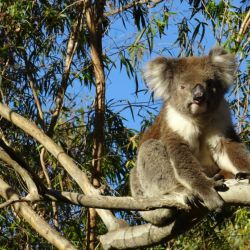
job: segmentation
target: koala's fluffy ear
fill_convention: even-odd
[[[229,53],[225,50],[221,48],[217,47],[215,47],[210,51],[209,56],[212,64],[215,68],[215,73],[217,78],[218,77],[222,83],[224,88],[226,89],[230,87],[233,83],[235,76],[236,64],[236,60],[234,55]]]
[[[158,57],[147,64],[143,74],[144,79],[146,82],[149,88],[153,91],[156,98],[163,98],[164,100],[168,100],[170,96],[171,91],[171,87],[173,80],[173,67],[172,62],[173,60],[165,58],[166,57]]]

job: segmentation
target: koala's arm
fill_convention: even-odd
[[[208,177],[202,172],[202,168],[199,161],[193,154],[189,146],[186,142],[176,135],[177,136],[172,136],[164,139],[164,143],[168,153],[172,165],[174,169],[175,176],[180,183],[188,189],[195,195],[202,199],[207,207],[211,210],[215,210],[219,209],[223,204],[223,200],[218,194],[215,189],[216,183],[213,179]]]
[[[248,173],[248,179],[250,176],[250,154],[245,145],[240,141],[235,132],[232,128],[229,135],[230,136],[226,135],[224,137],[218,136],[214,136],[212,140],[210,140],[211,145],[212,149],[212,155],[215,161],[222,170],[225,170],[232,173],[232,174],[236,175],[240,173]]]

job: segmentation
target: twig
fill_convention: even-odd
[[[145,4],[147,4],[150,6],[147,7],[152,8],[161,2],[163,2],[163,0],[134,0],[136,1],[132,1],[132,2],[117,9],[115,9],[109,12],[105,13],[104,12],[104,17],[108,17],[113,15],[118,14],[127,10],[133,7]],[[152,4],[153,5],[149,5],[151,2]]]
[[[51,189],[52,187],[49,175],[48,176],[48,172],[45,164],[44,158],[45,160],[45,155],[46,151],[45,148],[42,148],[40,154],[40,161],[45,178],[48,185],[48,188]],[[51,204],[52,205],[53,217],[53,222],[56,228],[60,227],[59,226],[58,219],[58,210],[55,202],[53,200]]]
[[[30,74],[30,85],[34,99],[36,106],[38,111],[39,117],[43,125],[44,118],[43,113],[43,111],[41,105],[41,103],[37,94],[36,88],[35,88],[34,84],[34,80],[32,76]]]

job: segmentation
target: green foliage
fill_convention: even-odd
[[[172,249],[181,249],[185,250],[202,249],[208,249],[215,250],[220,249],[224,250],[231,249],[242,249],[240,250],[248,249],[249,243],[250,212],[248,208],[237,209],[235,208],[229,208],[222,214],[218,215],[214,217],[213,215],[205,219],[198,225],[192,229],[187,233],[179,237],[175,240],[169,243],[168,246]]]

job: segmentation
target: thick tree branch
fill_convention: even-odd
[[[182,195],[167,195],[163,198],[155,197],[121,197],[94,195],[84,195],[79,193],[69,192],[61,192],[56,190],[48,189],[43,197],[37,197],[37,201],[32,198],[26,197],[20,200],[30,201],[33,202],[45,200],[50,200],[60,202],[65,202],[86,207],[98,208],[115,210],[142,211],[146,211],[155,209],[160,208],[169,208],[174,207],[178,209],[178,210],[189,211],[192,209],[186,204],[185,199]],[[220,192],[220,194],[227,203],[227,204],[238,205],[243,205],[250,206],[250,196],[249,192],[250,184],[246,183],[249,181],[238,181],[233,179],[229,179],[226,183],[230,190],[224,192]]]
[[[27,222],[43,237],[54,246],[58,248],[59,249],[70,249],[75,250],[76,248],[67,240],[60,235],[55,229],[51,228],[49,224],[38,215],[37,215],[31,207],[26,203],[22,202],[22,203],[18,202],[13,204],[13,207],[18,216],[22,217]],[[0,180],[0,195],[3,197],[7,200],[17,200],[20,198],[19,197],[15,191],[5,182],[1,179]]]

